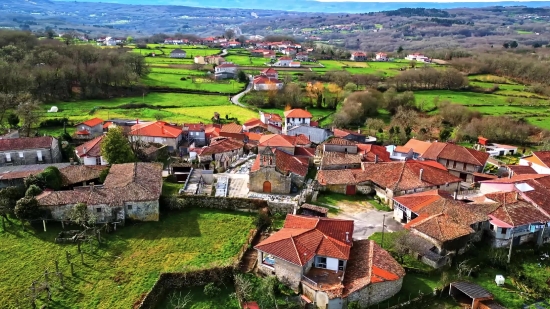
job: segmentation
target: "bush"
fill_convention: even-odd
[[[71,125],[68,118],[56,118],[52,119],[49,119],[45,120],[40,123],[39,127],[43,128],[52,127],[61,127],[65,124],[67,125]]]
[[[181,77],[180,80],[183,81],[187,80],[187,78],[185,77]]]
[[[44,187],[44,182],[42,178],[37,175],[32,175],[32,174],[24,178],[24,185],[27,189],[34,185],[39,187],[42,188]]]
[[[101,172],[99,177],[99,181],[102,183],[104,182],[106,178],[109,173],[110,168],[108,168],[102,171]]]
[[[44,182],[45,187],[55,190],[59,190],[61,188],[62,184],[62,176],[58,168],[53,166],[49,166],[51,167],[48,167],[42,172],[37,176],[42,179],[43,179],[43,184]]]
[[[25,194],[26,197],[33,197],[39,195],[42,191],[42,190],[39,186],[35,185],[30,185]]]
[[[210,282],[204,286],[204,290],[203,291],[206,297],[214,297],[220,293],[221,291],[221,289],[212,282]]]

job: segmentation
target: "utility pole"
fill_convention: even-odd
[[[509,264],[511,260],[512,251],[514,238],[514,231],[512,227],[511,239],[510,242],[509,252],[507,262]]]
[[[384,246],[384,240],[385,224],[385,220],[386,214],[384,214],[383,217],[382,232],[381,247],[382,249]]]

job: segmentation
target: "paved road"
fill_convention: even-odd
[[[231,102],[236,105],[246,108],[246,106],[245,106],[239,102],[240,98],[250,91],[252,90],[253,84],[252,85],[253,80],[253,76],[251,75],[249,75],[249,83],[246,88],[246,89],[232,97],[231,98]]]
[[[384,212],[376,210],[367,210],[363,212],[353,213],[339,213],[335,218],[354,220],[354,227],[353,238],[359,240],[366,239],[375,232],[381,232],[384,215],[386,215],[385,220],[385,232],[393,232],[402,230],[403,228],[401,224],[393,219],[393,212]]]

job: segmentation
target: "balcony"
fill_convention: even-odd
[[[342,283],[344,272],[312,267],[306,275],[302,276],[302,282],[314,289],[319,290],[329,290],[340,287]]]

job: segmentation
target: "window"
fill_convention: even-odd
[[[7,162],[11,162],[11,154],[9,153],[4,154],[6,155],[6,160]]]
[[[326,257],[317,257],[317,261],[316,266],[318,268],[322,268],[326,269],[327,265],[327,262]]]
[[[102,211],[102,208],[98,207],[97,209],[96,207],[96,212],[99,213],[103,212]]]
[[[19,152],[19,157],[22,158],[24,157],[24,153],[23,152]]]
[[[338,265],[338,269],[339,271],[343,271],[344,269],[344,262],[343,260],[339,260]]]
[[[493,224],[490,224],[490,230],[494,231],[495,227]]]
[[[466,163],[463,163],[463,169],[465,172],[467,165]]]
[[[101,157],[96,157],[96,165],[101,165]]]
[[[501,233],[503,234],[507,234],[507,232],[508,228],[501,228]]]
[[[457,162],[455,161],[453,161],[453,168],[456,168]]]
[[[448,161],[447,159],[445,164],[447,168],[448,166],[449,168],[450,163],[449,159]]]
[[[127,209],[130,210],[132,210],[132,205],[127,205]]]

